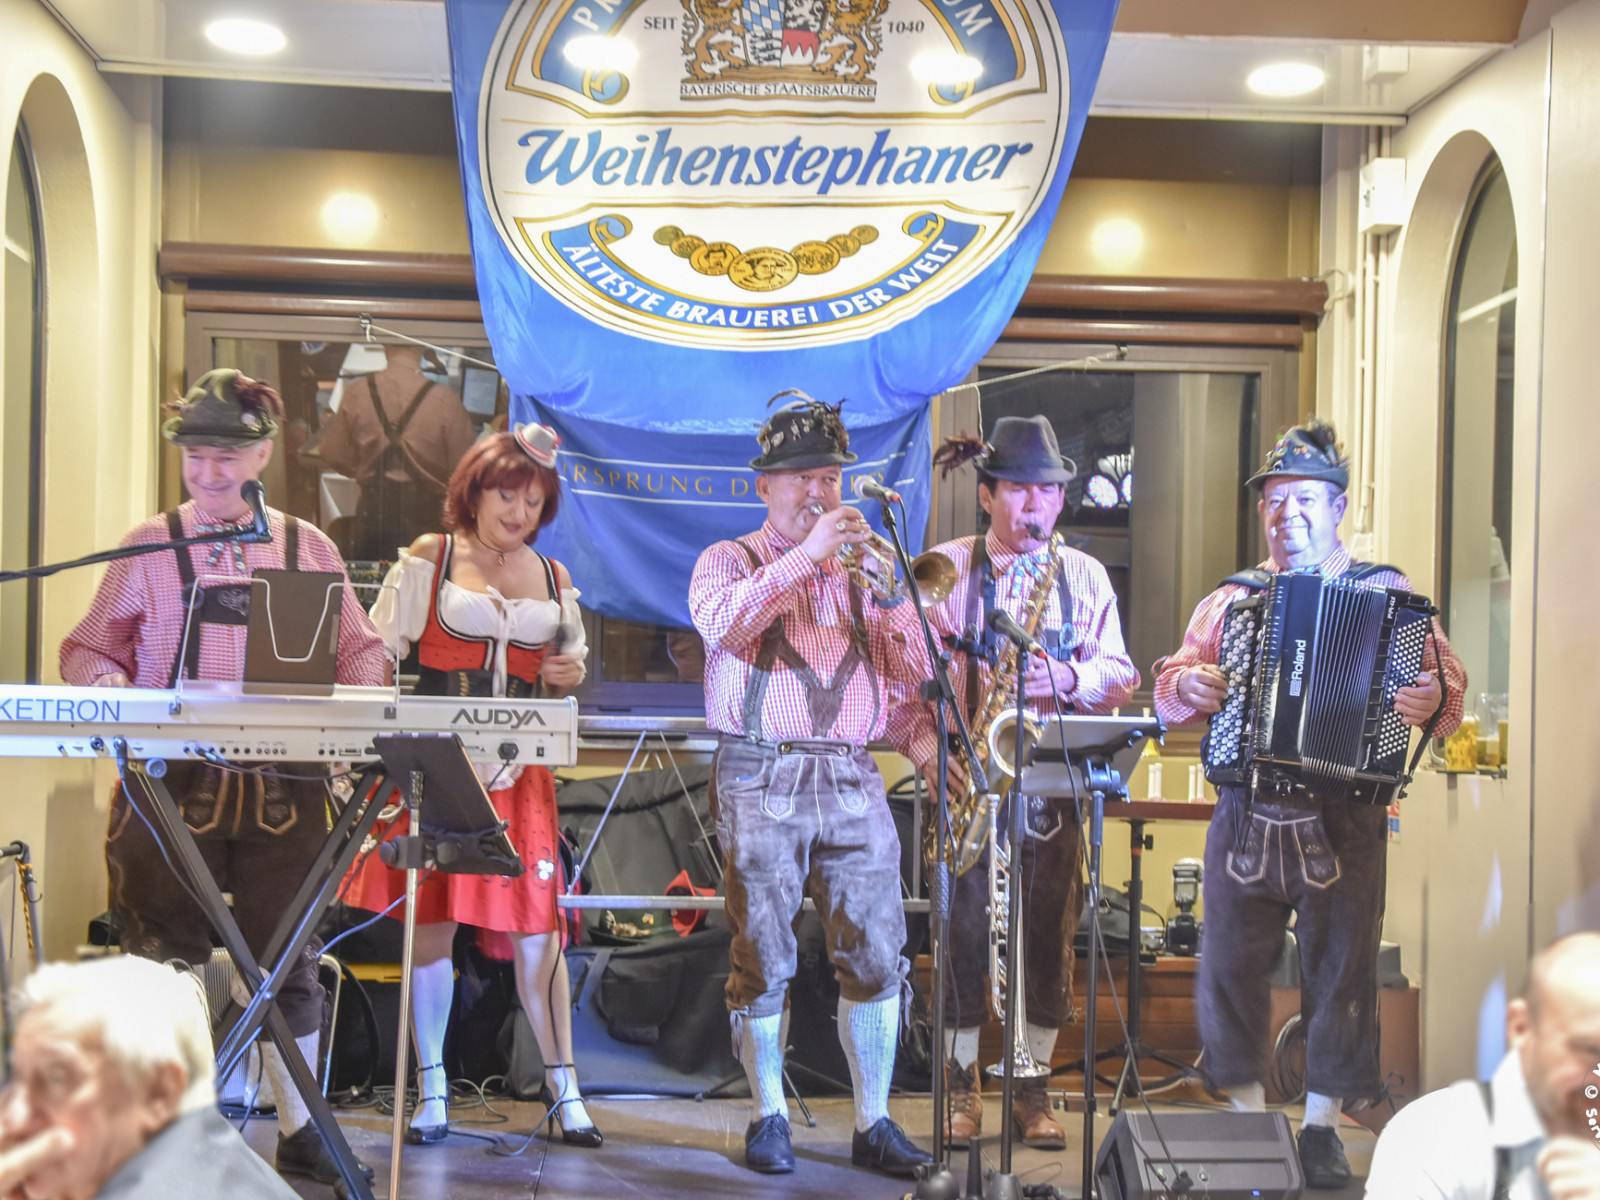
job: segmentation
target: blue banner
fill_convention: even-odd
[[[673,626],[689,626],[686,592],[698,554],[715,541],[742,536],[759,527],[766,515],[747,462],[759,454],[752,432],[670,437],[562,413],[534,399],[529,416],[564,431],[559,467],[563,482],[562,506],[556,520],[540,538],[539,548],[566,564],[587,608],[612,616]],[[918,472],[924,475],[931,453],[929,412],[926,406],[889,421],[851,428],[850,448],[859,461],[842,468],[844,493],[850,496],[856,476],[869,476],[892,483]],[[913,554],[919,551],[928,516],[927,490],[905,497]],[[875,502],[862,507],[876,530],[884,532]]]
[[[928,398],[959,383],[999,336],[1030,278],[1060,202],[1116,12],[1113,0],[447,0],[455,110],[472,250],[485,323],[519,421],[537,415],[561,431],[572,458],[571,497],[543,543],[570,565],[589,606],[613,616],[685,622],[681,588],[699,551],[718,538],[759,525],[759,504],[731,495],[732,480],[747,471],[767,397],[791,387],[843,408],[859,454],[904,465],[873,474],[903,480],[918,535],[928,507]],[[579,453],[668,481],[665,494],[623,493],[578,484]],[[673,463],[730,484],[724,501],[670,492]]]

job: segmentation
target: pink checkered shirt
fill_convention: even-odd
[[[1104,714],[1128,702],[1141,676],[1126,652],[1114,590],[1103,565],[1087,554],[1068,547],[1061,565],[1072,600],[1072,627],[1078,641],[1071,653],[1071,673],[1063,666],[1056,666],[1057,681],[1071,689],[1061,695],[1079,714]],[[953,561],[960,580],[950,596],[927,611],[937,636],[965,637],[971,592],[977,589],[976,620],[983,622],[981,583],[971,570],[975,537],[967,536],[934,547]],[[994,569],[996,606],[1020,621],[1035,583],[1022,554],[1007,549],[991,529],[986,535],[986,548]],[[891,720],[890,737],[899,736],[915,746],[936,744],[932,710],[925,704],[913,704],[898,711]],[[1054,632],[1063,626],[1060,587],[1052,588],[1038,630],[1041,640],[1054,645]],[[955,650],[950,670],[957,696],[965,700],[967,655]],[[988,662],[978,659],[979,695],[987,693],[992,673]],[[1033,711],[1044,714],[1054,713],[1054,703],[1041,697],[1027,702]]]
[[[719,541],[701,554],[691,579],[688,599],[692,618],[706,645],[705,692],[707,725],[726,734],[744,735],[743,711],[747,687],[763,634],[778,616],[784,616],[786,637],[820,679],[829,681],[848,650],[851,618],[848,575],[835,558],[815,565],[798,545],[767,524],[741,539],[765,565],[754,571],[748,556],[736,541]],[[761,709],[761,735],[768,741],[801,740],[819,736],[860,746],[885,735],[888,714],[929,677],[915,614],[907,602],[885,611],[863,594],[871,676],[863,663],[850,678],[834,728],[813,735],[805,685],[796,672],[780,662],[774,664]]]
[[[62,677],[70,685],[86,686],[115,671],[125,674],[134,686],[166,688],[183,637],[185,612],[175,552],[165,551],[110,562],[87,615],[62,643],[59,660]],[[336,679],[342,684],[382,684],[386,673],[387,651],[351,588],[344,589]],[[204,625],[200,631],[199,680],[240,681],[243,670],[247,626]],[[319,530],[301,520],[298,533],[300,569],[345,572],[337,547]],[[271,542],[242,546],[246,577],[252,568],[284,568],[285,528],[283,513],[268,509]],[[192,553],[199,587],[239,578],[231,550],[225,544],[215,563],[210,562],[214,546],[198,545],[176,553]],[[135,527],[120,543],[125,546],[169,541],[165,516],[155,516]],[[190,500],[178,508],[184,536],[199,534],[201,523],[216,524]],[[248,515],[237,524],[249,525]]]
[[[1249,589],[1239,585],[1226,585],[1215,590],[1197,606],[1187,629],[1182,647],[1167,658],[1153,691],[1158,714],[1170,726],[1184,725],[1203,718],[1201,714],[1177,698],[1177,681],[1184,668],[1218,661],[1226,612],[1231,604],[1249,595]],[[1446,702],[1433,731],[1435,736],[1448,737],[1461,724],[1468,676],[1435,617],[1433,624],[1439,648],[1436,656],[1432,638],[1425,640],[1423,670],[1439,671],[1442,657],[1442,675],[1447,691]],[[1348,549],[1341,544],[1317,568],[1326,578],[1341,575],[1350,568],[1352,560]],[[1374,585],[1414,591],[1411,581],[1399,571],[1383,571],[1364,580]],[[1280,569],[1269,559],[1260,568],[1274,572]]]

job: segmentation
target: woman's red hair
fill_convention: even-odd
[[[476,534],[476,516],[482,492],[493,488],[522,489],[532,482],[538,483],[544,497],[539,529],[548,526],[558,513],[560,494],[560,477],[555,469],[539,464],[522,449],[511,432],[500,432],[481,439],[461,458],[449,480],[443,513],[443,523],[446,530]],[[537,529],[529,544],[537,539]]]

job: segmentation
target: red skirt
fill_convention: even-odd
[[[468,874],[430,873],[418,887],[417,923],[457,922],[499,932],[543,934],[557,931],[560,924],[556,902],[562,882],[553,776],[545,767],[525,766],[513,786],[488,793],[497,813],[509,823],[507,833],[525,868],[517,878]],[[362,909],[380,912],[405,894],[405,872],[387,867],[375,852],[365,855],[347,879],[345,902]],[[384,840],[405,831],[409,818],[403,814],[389,827]],[[405,917],[402,905],[389,914],[400,920]]]

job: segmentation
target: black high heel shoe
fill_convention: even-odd
[[[579,1127],[567,1127],[560,1110],[564,1105],[576,1102],[581,1104],[583,1097],[573,1096],[556,1101],[547,1084],[543,1084],[537,1099],[547,1106],[546,1120],[550,1120],[560,1126],[562,1141],[566,1144],[596,1149],[603,1144],[603,1136],[595,1124]],[[570,1064],[562,1064],[565,1069],[573,1069]]]
[[[442,1099],[446,1107],[447,1119],[444,1123],[422,1126],[412,1124],[407,1126],[403,1136],[404,1143],[411,1145],[422,1145],[438,1143],[446,1139],[449,1133],[448,1115],[449,1097],[449,1082],[446,1078],[446,1089],[443,1097],[431,1097],[426,1094],[421,1082],[422,1076],[425,1072],[443,1069],[443,1063],[420,1068],[418,1074],[419,1106],[431,1099]]]

